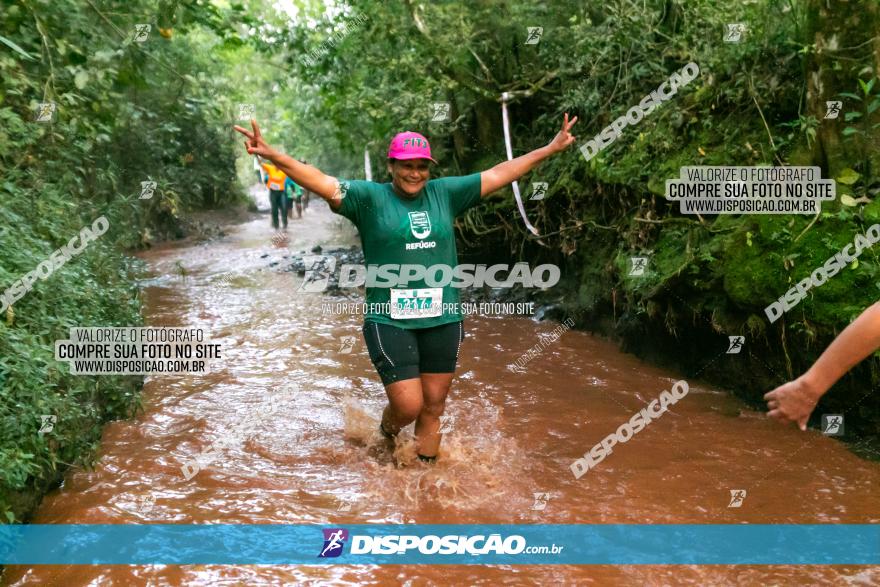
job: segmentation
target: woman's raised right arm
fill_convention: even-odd
[[[295,182],[326,200],[332,209],[337,209],[341,205],[342,197],[338,181],[333,177],[325,174],[314,166],[304,164],[289,156],[273,149],[264,141],[259,128],[255,120],[251,120],[252,132],[236,125],[234,129],[247,137],[245,144],[247,152],[269,160]]]

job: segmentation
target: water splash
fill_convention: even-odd
[[[417,459],[417,443],[413,433],[413,425],[404,427],[391,445],[379,432],[379,416],[370,414],[364,406],[354,399],[346,398],[343,407],[344,437],[355,446],[347,446],[347,450],[363,452],[358,456],[374,460],[368,465],[364,491],[369,497],[417,508],[428,500],[445,509],[471,510],[494,505],[508,493],[508,487],[517,485],[516,480],[529,463],[514,439],[501,435],[498,409],[486,405],[457,403],[456,407],[466,411],[457,415],[458,426],[454,431],[444,434],[436,463],[426,464]]]

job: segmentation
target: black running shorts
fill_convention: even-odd
[[[420,373],[454,373],[464,333],[462,322],[454,322],[434,327],[418,329],[405,329],[390,325],[373,322],[365,322],[362,328],[370,358],[385,385],[398,381],[420,377]]]

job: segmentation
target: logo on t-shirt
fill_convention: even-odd
[[[420,242],[406,243],[405,248],[407,250],[427,249],[436,247],[436,241],[418,241]]]
[[[408,212],[412,234],[417,238],[421,240],[430,235],[431,229],[430,219],[427,212],[424,211]]]

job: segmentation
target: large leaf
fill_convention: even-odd
[[[75,75],[74,80],[75,86],[80,90],[84,88],[88,82],[89,76],[88,71],[82,70]]]
[[[836,178],[836,181],[845,185],[852,185],[862,176],[857,172],[850,168],[844,168]]]
[[[23,56],[29,60],[35,60],[35,58],[25,51],[21,47],[4,36],[0,35],[0,41]]]

